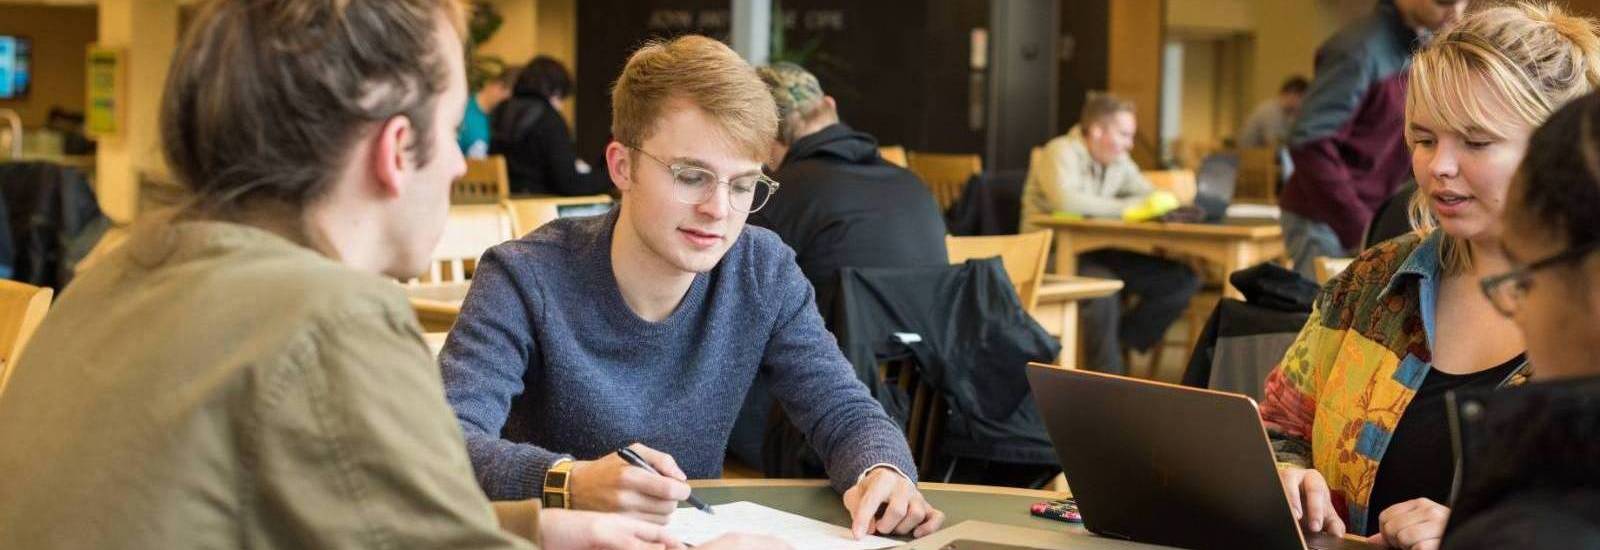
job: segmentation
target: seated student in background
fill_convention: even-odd
[[[906,439],[858,379],[817,313],[812,290],[787,246],[766,228],[744,227],[747,215],[762,208],[779,186],[760,172],[778,128],[774,99],[753,69],[724,44],[702,36],[687,36],[643,46],[628,61],[612,92],[614,141],[607,148],[608,169],[621,192],[620,207],[603,216],[557,220],[523,238],[491,248],[484,256],[440,359],[448,398],[459,416],[479,482],[493,499],[549,496],[575,508],[622,512],[662,524],[690,491],[684,479],[718,477],[735,417],[758,370],[768,375],[775,396],[820,454],[853,519],[853,532],[927,535],[944,519],[920,494]],[[664,475],[627,466],[613,451],[631,445]]]
[[[1066,213],[1088,217],[1119,218],[1142,207],[1156,191],[1129,156],[1137,127],[1133,103],[1108,94],[1092,93],[1087,97],[1079,124],[1063,136],[1050,140],[1032,160],[1022,196],[1021,232],[1037,230],[1029,222],[1030,217]],[[1093,370],[1118,374],[1128,373],[1122,357],[1123,347],[1146,351],[1159,344],[1168,327],[1180,317],[1200,285],[1199,277],[1185,265],[1171,260],[1123,250],[1106,249],[1087,252],[1078,256],[1078,275],[1119,279],[1125,283],[1122,293],[1084,301],[1082,311],[1086,365]],[[1121,303],[1126,294],[1138,296],[1137,306],[1123,313]]]
[[[490,153],[506,156],[511,194],[582,195],[606,193],[611,187],[601,178],[592,177],[588,166],[577,158],[568,129],[559,109],[570,91],[572,84],[570,74],[560,62],[547,56],[538,56],[519,72],[511,97],[492,110]]]
[[[1523,339],[1480,293],[1479,279],[1505,271],[1511,265],[1500,243],[1506,233],[1499,217],[1513,173],[1527,149],[1529,134],[1555,109],[1600,84],[1599,50],[1590,20],[1566,15],[1556,7],[1490,7],[1436,38],[1413,58],[1406,101],[1407,136],[1412,145],[1413,173],[1419,184],[1413,219],[1419,231],[1370,248],[1321,292],[1307,325],[1267,380],[1261,412],[1284,467],[1279,472],[1306,530],[1375,534],[1394,546],[1410,548],[1435,546],[1442,529],[1454,470],[1444,400],[1450,390],[1492,389],[1517,382],[1525,364]]]
[[[1308,79],[1300,75],[1293,75],[1282,84],[1278,95],[1259,104],[1251,113],[1239,133],[1236,145],[1242,148],[1276,147],[1285,143],[1293,122],[1298,115],[1309,85]]]
[[[514,67],[504,67],[499,74],[484,82],[481,89],[467,101],[465,114],[459,129],[457,139],[459,147],[467,158],[483,158],[489,154],[491,131],[491,123],[488,113],[492,112],[503,102],[510,97],[518,74],[518,69]]]
[[[750,216],[749,224],[770,229],[795,251],[797,264],[816,292],[816,303],[823,320],[830,320],[840,267],[940,267],[948,265],[943,217],[930,190],[910,171],[880,159],[876,139],[841,122],[834,98],[825,94],[815,76],[796,64],[780,63],[758,70],[779,108],[779,127],[768,166],[784,188],[781,195]],[[749,464],[759,466],[770,401],[766,380],[757,380],[737,421],[730,448],[734,455]]]
[[[465,170],[454,132],[467,97],[463,64],[461,7],[449,0],[207,2],[195,16],[171,64],[160,120],[165,158],[192,200],[172,218],[142,219],[127,242],[73,281],[31,340],[0,404],[0,548],[532,548],[659,548],[672,542],[658,526],[621,516],[539,509],[532,502],[491,505],[477,486],[433,362],[405,296],[392,280],[422,273],[445,222],[451,181]]]
[[[1483,289],[1499,312],[1513,320],[1526,339],[1533,383],[1503,392],[1462,392],[1454,401],[1465,446],[1462,492],[1455,499],[1443,547],[1448,550],[1600,548],[1600,386],[1600,226],[1600,165],[1600,96],[1591,94],[1565,106],[1532,136],[1526,157],[1507,194],[1502,241],[1511,266],[1506,272],[1483,279]]]

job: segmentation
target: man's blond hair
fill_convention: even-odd
[[[768,89],[751,66],[724,44],[704,36],[688,35],[665,41],[651,41],[631,55],[612,91],[613,122],[612,131],[615,140],[628,147],[638,148],[654,134],[665,107],[671,101],[684,100],[705,111],[720,128],[724,138],[751,159],[766,159],[778,127],[777,108]]]
[[[1087,94],[1081,113],[1079,124],[1086,128],[1091,125],[1099,123],[1109,118],[1113,115],[1124,112],[1134,114],[1136,106],[1132,102],[1111,93],[1092,91]]]

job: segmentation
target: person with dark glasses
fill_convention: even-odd
[[[1450,396],[1449,409],[1457,455],[1457,492],[1442,547],[1451,550],[1487,548],[1600,548],[1600,222],[1600,95],[1589,95],[1563,108],[1532,135],[1524,162],[1509,189],[1503,217],[1503,246],[1513,265],[1509,271],[1481,279],[1481,289],[1497,311],[1514,321],[1524,336],[1531,368],[1530,384],[1507,390],[1459,392]]]

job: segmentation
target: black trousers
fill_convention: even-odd
[[[1160,342],[1166,331],[1185,311],[1191,298],[1200,289],[1201,279],[1188,266],[1174,261],[1129,251],[1106,249],[1080,254],[1078,260],[1078,275],[1118,279],[1124,281],[1124,288],[1118,294],[1082,301],[1079,319],[1083,327],[1086,369],[1125,376],[1128,370],[1122,359],[1123,346],[1145,352]],[[1123,302],[1130,295],[1136,298],[1133,308],[1123,311]]]

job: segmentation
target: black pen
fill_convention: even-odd
[[[622,448],[615,452],[625,461],[632,465],[643,469],[655,475],[662,475],[648,464],[642,457],[632,450],[628,448]],[[697,498],[691,493],[686,500],[689,504],[702,511],[709,514],[714,514],[712,508]]]

